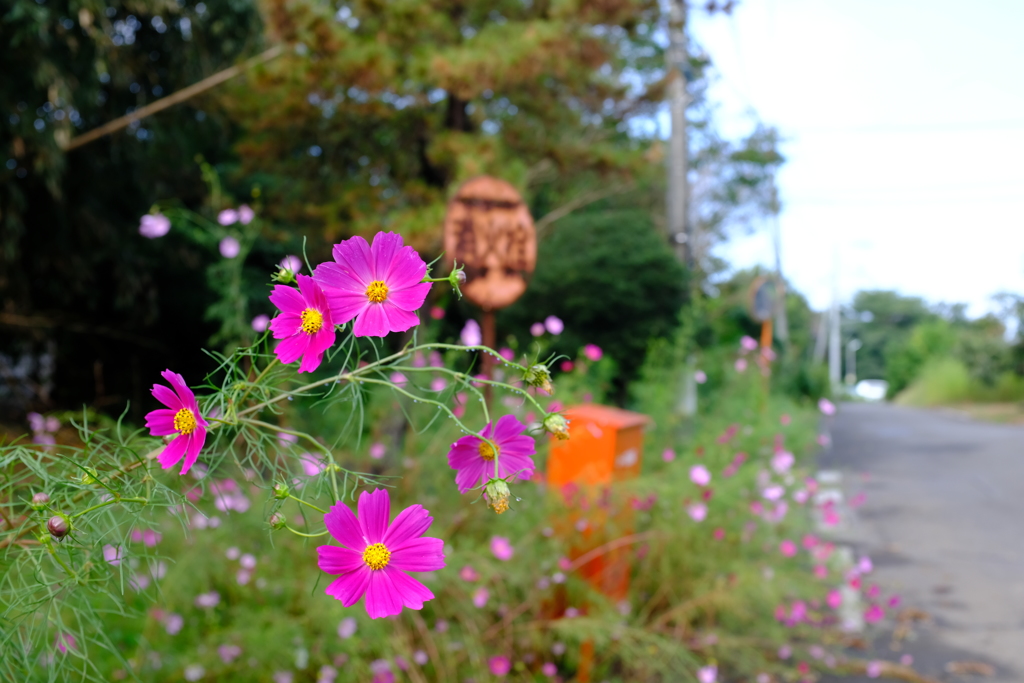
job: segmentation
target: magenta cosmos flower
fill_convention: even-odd
[[[152,395],[168,408],[154,410],[146,415],[146,425],[153,436],[166,436],[177,434],[167,445],[157,458],[164,470],[171,468],[184,458],[183,464],[180,474],[185,475],[194,464],[205,442],[208,425],[199,412],[198,405],[193,393],[184,382],[182,375],[166,370],[160,374],[173,387],[173,391],[163,385],[153,384]]]
[[[335,342],[335,329],[331,311],[324,293],[311,276],[297,275],[298,289],[283,285],[275,285],[269,300],[282,312],[269,323],[274,338],[282,340],[274,350],[280,362],[287,364],[302,358],[298,372],[311,372],[319,366],[325,353]]]
[[[410,506],[400,513],[390,525],[390,500],[387,490],[378,489],[373,492],[362,492],[358,501],[358,518],[340,501],[324,517],[326,528],[344,547],[325,545],[317,548],[319,569],[338,577],[326,589],[326,594],[335,597],[347,607],[354,605],[361,597],[366,596],[365,608],[369,616],[374,619],[399,614],[404,606],[416,610],[422,609],[424,602],[434,598],[433,593],[423,584],[409,576],[406,572],[435,571],[445,567],[442,539],[420,537],[431,526],[432,518],[421,505]]]
[[[532,476],[535,466],[531,456],[536,452],[533,438],[523,434],[526,428],[514,415],[505,415],[495,423],[488,423],[481,433],[483,437],[494,442],[494,446],[478,436],[468,435],[461,438],[452,445],[448,455],[449,466],[457,471],[455,479],[460,494],[479,486],[485,485],[491,478],[505,478],[517,472],[520,479],[528,479]],[[497,455],[498,469],[496,474],[494,461]]]
[[[372,247],[361,237],[353,237],[334,246],[333,253],[335,262],[322,263],[314,270],[314,277],[326,294],[335,322],[340,324],[355,319],[353,330],[355,336],[385,336],[389,333],[406,331],[420,322],[415,312],[422,306],[432,283],[421,282],[426,273],[426,264],[412,247],[404,246],[400,234],[381,231],[374,236]]]

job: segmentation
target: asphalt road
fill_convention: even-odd
[[[862,492],[867,496],[838,535],[840,540],[869,555],[876,566],[872,580],[903,597],[903,606],[923,610],[930,619],[914,625],[911,637],[895,652],[886,633],[876,638],[873,655],[895,662],[902,653],[912,654],[918,671],[942,681],[986,680],[995,683],[1024,683],[1024,427],[981,423],[952,412],[920,410],[881,404],[847,404],[828,422],[834,446],[820,455],[820,468],[840,471],[847,502]],[[979,678],[950,674],[945,667],[955,661],[981,662],[995,667],[995,676]]]

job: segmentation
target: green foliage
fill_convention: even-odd
[[[654,228],[647,214],[636,210],[580,212],[561,221],[556,231],[540,245],[537,268],[529,287],[521,299],[499,315],[501,329],[512,331],[520,338],[529,338],[529,325],[553,314],[565,322],[565,330],[554,345],[555,351],[574,357],[578,349],[589,342],[600,346],[618,365],[617,387],[620,391],[635,375],[642,363],[650,339],[671,337],[678,324],[678,313],[686,300],[687,272]]]
[[[911,329],[909,335],[903,343],[893,340],[888,348],[887,367],[885,378],[889,385],[888,392],[890,397],[895,396],[910,384],[929,360],[950,353],[955,343],[955,334],[950,324],[946,321],[939,319],[920,324]]]
[[[845,322],[844,338],[855,337],[863,343],[857,354],[857,373],[860,378],[895,380],[903,386],[910,378],[902,367],[891,372],[887,360],[905,344],[913,328],[920,323],[937,319],[937,315],[929,309],[922,299],[915,297],[905,297],[892,291],[873,290],[857,292],[852,305],[856,318]]]

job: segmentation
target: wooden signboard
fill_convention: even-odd
[[[448,205],[444,228],[444,247],[447,260],[465,266],[466,282],[462,287],[463,294],[487,313],[508,306],[524,293],[528,278],[535,268],[537,247],[535,226],[528,209],[516,189],[506,181],[483,175],[464,183]]]

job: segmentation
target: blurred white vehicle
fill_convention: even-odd
[[[886,381],[877,379],[866,379],[858,382],[855,387],[854,392],[858,397],[868,401],[879,401],[884,400],[889,385]]]

